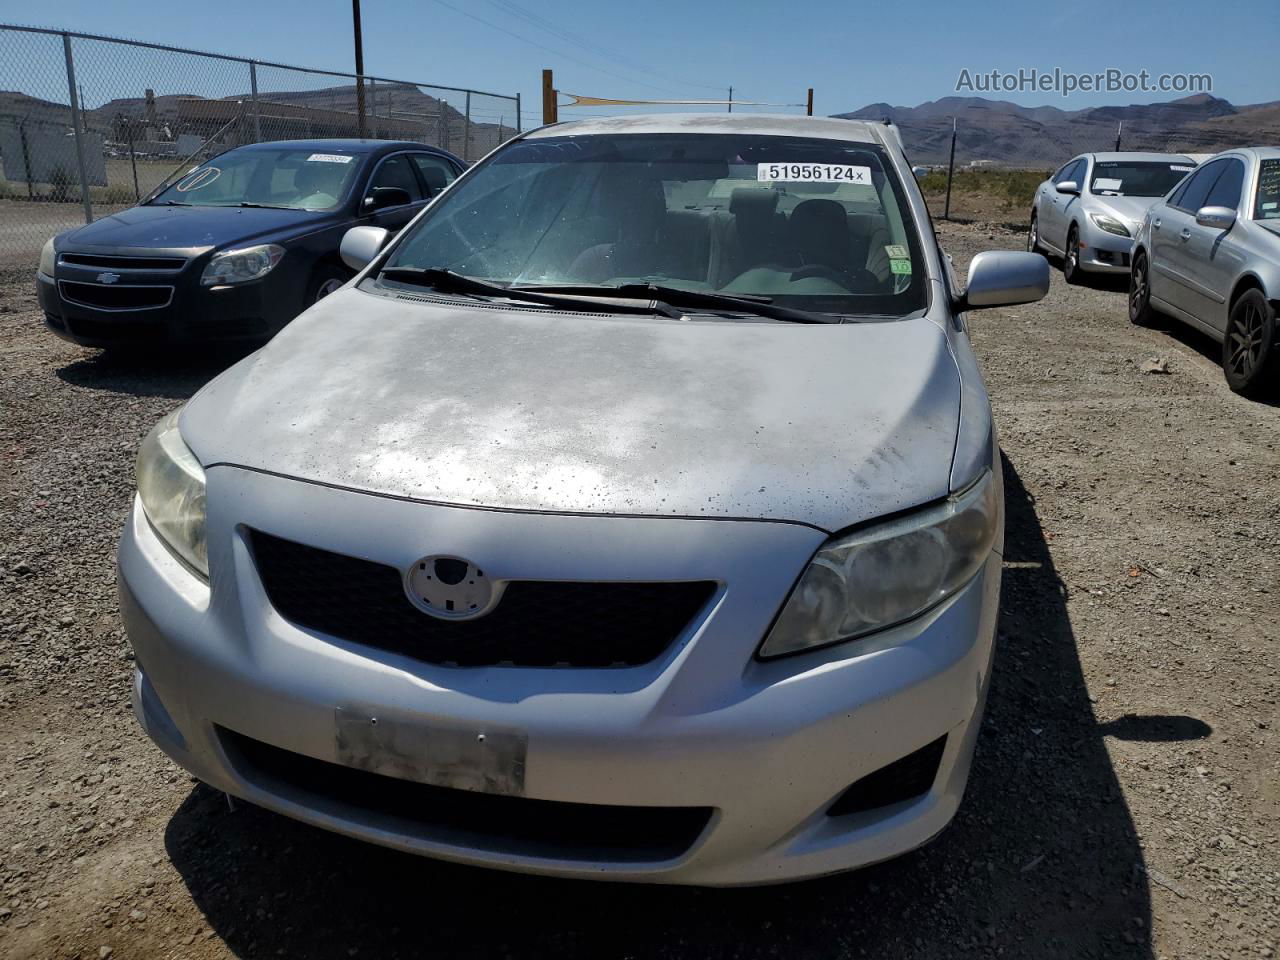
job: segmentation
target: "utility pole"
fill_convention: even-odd
[[[358,132],[360,138],[365,138],[367,133],[363,74],[364,70],[360,0],[352,0],[353,16],[353,29],[356,81],[356,94],[358,121]]]
[[[732,114],[733,104],[733,88],[731,85],[728,89],[728,112]]]
[[[542,74],[542,121],[544,126],[558,122],[558,108],[556,91],[554,86],[552,69],[543,69]]]

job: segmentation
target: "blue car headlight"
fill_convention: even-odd
[[[227,250],[214,254],[203,271],[200,282],[202,286],[226,285],[260,279],[276,267],[284,256],[285,248],[275,244],[263,244],[254,246]]]

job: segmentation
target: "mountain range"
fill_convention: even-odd
[[[1119,135],[1122,150],[1210,153],[1236,146],[1280,143],[1280,101],[1239,106],[1208,94],[1198,94],[1169,102],[1065,110],[1054,106],[1025,107],[1011,102],[977,97],[951,96],[909,107],[877,103],[834,116],[846,119],[873,120],[889,119],[899,127],[908,153],[914,163],[933,164],[947,163],[954,117],[957,167],[984,160],[1003,166],[1053,167],[1080,152],[1113,150]]]

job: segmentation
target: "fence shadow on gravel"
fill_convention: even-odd
[[[986,721],[968,794],[957,821],[933,844],[902,859],[850,874],[789,886],[728,891],[615,885],[543,879],[454,866],[392,852],[322,832],[241,803],[232,814],[221,796],[203,785],[194,788],[167,825],[166,849],[212,928],[236,955],[309,958],[478,957],[827,957],[836,956],[949,957],[968,951],[977,956],[1150,958],[1150,902],[1141,849],[1090,704],[1060,581],[1051,560],[1032,501],[1013,466],[1005,461],[1008,531],[1002,632]],[[1185,718],[1129,718],[1110,734],[1145,739],[1203,736],[1202,726]]]

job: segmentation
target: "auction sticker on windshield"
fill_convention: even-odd
[[[353,157],[349,155],[341,155],[316,153],[311,155],[307,159],[308,162],[322,162],[346,164],[352,161]]]
[[[757,168],[757,180],[764,182],[782,181],[795,182],[833,182],[871,185],[871,168],[864,166],[833,164],[776,163],[758,163]]]

